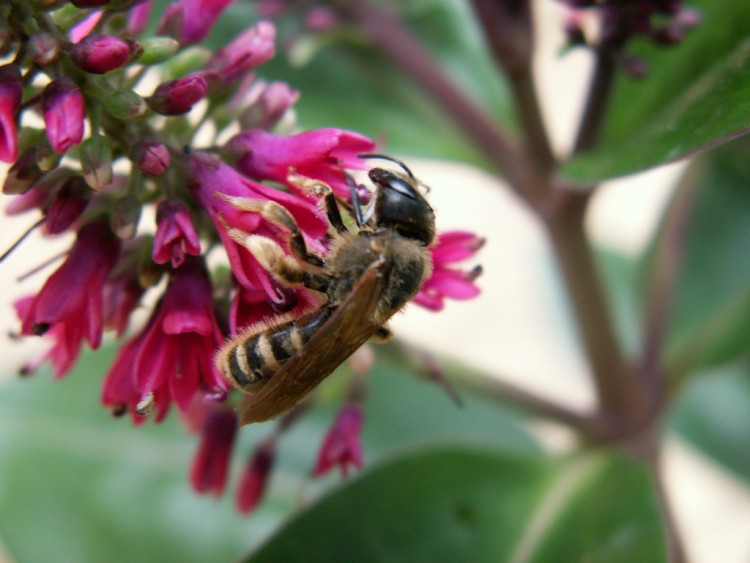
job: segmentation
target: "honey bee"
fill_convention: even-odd
[[[216,365],[227,381],[250,395],[240,403],[241,424],[269,420],[291,409],[367,340],[386,341],[393,335],[384,324],[415,296],[433,270],[429,248],[435,237],[435,218],[433,210],[420,191],[420,184],[407,166],[397,159],[382,155],[368,154],[360,157],[385,159],[399,165],[401,172],[374,167],[367,173],[375,188],[370,202],[362,210],[355,185],[351,185],[352,200],[351,213],[358,226],[358,232],[351,232],[343,222],[337,201],[328,184],[298,176],[291,178],[297,185],[323,196],[329,222],[334,231],[329,253],[324,259],[308,252],[300,230],[287,210],[275,202],[225,196],[238,209],[259,212],[267,219],[289,230],[291,256],[269,238],[231,229],[229,235],[252,253],[263,267],[285,286],[306,286],[322,295],[322,305],[295,318],[284,315],[248,328],[226,343],[217,353]]]

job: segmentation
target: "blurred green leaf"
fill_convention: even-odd
[[[747,41],[718,66],[680,92],[658,116],[653,116],[642,127],[620,143],[608,144],[601,148],[575,158],[564,167],[564,174],[571,179],[584,182],[597,181],[636,172],[679,159],[698,151],[707,149],[743,134],[750,130],[750,41]]]
[[[327,497],[297,518],[246,560],[256,563],[267,561],[488,561],[559,561],[656,562],[665,560],[665,548],[657,507],[645,469],[635,462],[603,454],[586,454],[563,460],[460,447],[426,449],[395,458],[373,469]]]
[[[676,197],[692,197],[692,211],[689,217],[683,245],[679,277],[675,291],[666,350],[667,371],[677,378],[694,369],[720,364],[750,349],[750,340],[746,337],[750,329],[750,256],[747,251],[750,238],[750,162],[747,156],[750,152],[750,145],[743,140],[722,148],[689,169],[690,178],[687,182],[696,182],[694,193],[683,190],[677,192]],[[653,252],[646,257],[646,271],[654,270]],[[654,245],[660,245],[664,229],[659,229]],[[674,200],[669,207],[678,205]]]
[[[670,425],[691,443],[710,457],[732,471],[738,477],[750,484],[750,368],[746,359],[705,373],[705,377],[693,378],[677,399],[670,415]]]

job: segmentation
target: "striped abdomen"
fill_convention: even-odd
[[[249,331],[241,334],[225,344],[217,355],[217,366],[227,381],[245,391],[256,392],[279,370],[288,359],[297,354],[331,315],[333,311],[333,307],[322,307],[295,319],[262,327],[257,332]]]

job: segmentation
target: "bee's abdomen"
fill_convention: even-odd
[[[280,369],[287,360],[299,352],[331,315],[333,308],[323,307],[291,321],[288,321],[253,334],[242,335],[227,343],[219,355],[219,366],[226,379],[235,386],[247,391],[257,391]]]

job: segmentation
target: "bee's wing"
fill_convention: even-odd
[[[373,335],[379,326],[373,324],[371,318],[384,287],[386,262],[382,259],[371,264],[359,279],[352,292],[336,308],[332,315],[298,353],[288,360],[258,392],[242,401],[239,405],[241,425],[265,421],[276,417],[292,408],[326,377]]]

